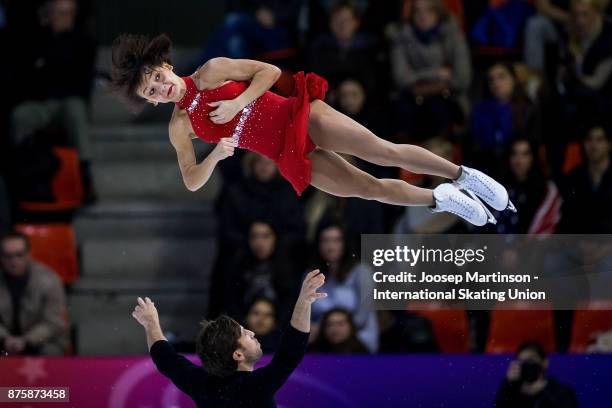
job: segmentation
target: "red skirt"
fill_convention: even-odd
[[[282,176],[290,182],[299,196],[311,184],[312,170],[312,164],[308,156],[316,147],[308,134],[310,107],[310,102],[315,99],[324,100],[328,87],[327,81],[314,73],[304,74],[304,72],[299,72],[294,75],[295,85],[294,95],[290,97],[291,101],[290,117],[285,130],[284,145],[277,161],[277,165]]]

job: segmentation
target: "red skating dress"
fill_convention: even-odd
[[[182,77],[186,84],[186,93],[176,105],[186,110],[195,133],[198,137],[210,143],[218,143],[221,138],[232,137],[238,142],[238,147],[259,153],[275,161],[282,176],[290,182],[299,196],[310,183],[312,166],[308,156],[316,147],[308,135],[308,128],[310,107],[309,102],[314,99],[323,99],[327,90],[327,82],[316,74],[300,72],[294,75],[295,83],[294,95],[286,98],[268,91],[248,105],[229,122],[225,124],[214,124],[209,117],[209,112],[215,109],[207,104],[216,101],[234,99],[248,88],[248,83],[230,81],[217,89],[199,91],[191,77]]]

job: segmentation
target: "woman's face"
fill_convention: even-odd
[[[276,241],[276,236],[271,226],[265,223],[256,222],[251,226],[249,234],[249,246],[254,256],[259,260],[264,260],[270,258],[274,252]]]
[[[140,95],[148,101],[154,104],[160,103],[177,102],[183,97],[185,90],[185,85],[183,80],[172,71],[172,67],[167,64],[163,64],[162,66],[149,70],[143,74],[143,79],[137,91]]]
[[[365,92],[363,87],[359,82],[352,80],[344,80],[339,87],[339,103],[342,110],[351,115],[355,115],[362,111],[365,101]]]
[[[492,96],[496,99],[503,101],[508,101],[511,99],[514,92],[515,82],[513,77],[506,67],[500,65],[496,65],[489,69],[488,76],[489,86]]]
[[[328,342],[335,345],[340,344],[346,341],[350,338],[351,333],[351,329],[347,314],[339,312],[334,312],[329,315],[324,330],[324,335]]]
[[[529,144],[525,141],[518,141],[513,144],[511,149],[510,166],[512,173],[516,176],[518,180],[522,180],[526,179],[533,164],[533,153]]]
[[[268,334],[275,328],[275,314],[274,307],[267,301],[261,300],[254,303],[247,315],[247,325],[249,329],[253,331],[256,335],[261,336]]]
[[[435,27],[439,22],[439,17],[434,8],[430,0],[415,0],[413,8],[414,17],[413,15],[414,23],[417,28],[423,31],[429,30]]]
[[[322,259],[327,262],[339,262],[344,253],[344,238],[341,229],[337,227],[330,227],[321,232],[319,248],[320,254]]]
[[[256,180],[263,182],[268,182],[275,178],[277,174],[277,169],[276,165],[274,161],[264,156],[260,156],[253,162],[253,174]]]

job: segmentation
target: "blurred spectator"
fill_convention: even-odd
[[[557,48],[564,34],[565,27],[569,22],[570,18],[569,9],[570,0],[536,0],[535,3],[537,14],[528,19],[526,24],[524,40],[525,62],[530,68],[539,72],[544,72],[546,67],[547,46],[555,45]]]
[[[518,138],[511,144],[509,159],[509,175],[504,184],[508,190],[510,199],[515,205],[518,211],[516,213],[504,212],[499,214],[496,228],[498,233],[507,234],[524,234],[553,233],[560,219],[561,196],[555,183],[546,178],[539,160],[538,151],[536,145],[525,138]]]
[[[519,46],[519,41],[523,33],[525,25],[529,17],[531,17],[535,11],[531,0],[504,0],[500,1],[492,1],[472,29],[470,34],[472,39],[476,44],[484,46],[490,46],[502,51],[510,51]]]
[[[296,255],[298,263],[303,252],[295,253],[304,241],[305,229],[305,215],[303,206],[289,184],[280,178],[275,164],[272,160],[252,152],[247,152],[243,158],[244,178],[230,185],[225,185],[215,204],[218,223],[217,234],[219,247],[212,276],[211,302],[209,306],[211,317],[215,317],[223,309],[224,278],[229,274],[228,261],[234,259],[237,250],[241,251],[246,246],[249,228],[257,220],[268,220],[282,238],[284,247],[292,255]]]
[[[403,214],[398,220],[394,228],[394,233],[399,234],[407,234],[414,233],[421,234],[454,233],[460,232],[461,225],[459,218],[449,213],[433,213],[426,207],[414,207],[408,206],[403,209]],[[425,142],[424,147],[439,156],[452,161],[453,151],[453,145],[447,140],[440,137],[435,137]],[[433,189],[447,180],[443,178],[435,176],[426,176],[423,181],[422,186]]]
[[[347,3],[346,1],[338,0],[310,0],[304,2],[302,12],[306,18],[306,26],[301,29],[307,33],[306,43],[312,43],[312,40],[329,31],[329,19],[335,8],[340,3]],[[367,12],[370,0],[358,0],[349,2],[359,17],[365,16]]]
[[[257,0],[253,1],[237,0],[230,0],[226,6],[227,13],[221,26],[212,35],[203,53],[196,63],[196,67],[215,57],[243,58],[267,60],[278,60],[287,57],[293,57],[295,53],[295,45],[293,29],[296,27],[300,4],[300,0]]]
[[[92,85],[96,49],[93,41],[86,33],[75,29],[77,8],[77,0],[48,0],[40,10],[40,24],[42,29],[40,34],[34,35],[31,43],[23,45],[25,56],[19,61],[23,68],[20,73],[21,92],[17,97],[24,100],[15,107],[11,115],[11,134],[13,143],[20,144],[28,137],[52,123],[60,122],[72,145],[76,146],[81,160],[84,184],[89,200],[93,199],[89,163],[91,156],[91,146],[88,125],[88,112],[87,103]]]
[[[472,147],[470,149],[476,163],[491,172],[499,174],[501,169],[500,164],[507,155],[508,148],[512,140],[520,136],[532,138],[539,137],[538,116],[536,108],[529,99],[517,76],[514,66],[508,63],[497,63],[488,69],[488,80],[490,97],[477,104],[472,111],[470,129]]]
[[[562,193],[564,201],[562,209],[562,219],[559,228],[562,233],[612,233],[612,214],[610,210],[612,206],[612,171],[610,164],[611,143],[609,130],[600,125],[589,128],[583,143],[585,162],[571,173],[565,181]]]
[[[571,0],[570,18],[568,29],[568,41],[565,52],[566,57],[564,63],[559,68],[557,89],[559,89],[562,100],[562,109],[561,116],[573,131],[577,124],[593,118],[593,115],[606,115],[612,108],[612,46],[612,23],[605,20],[604,10],[607,4],[607,0]]]
[[[409,313],[402,311],[378,310],[378,320],[380,328],[380,338],[379,353],[403,353],[426,352],[437,352],[438,348],[431,322],[427,319],[414,313]]]
[[[57,274],[31,259],[28,237],[19,233],[13,232],[4,235],[0,243],[0,264],[1,268],[0,281],[0,344],[3,350],[10,355],[63,355],[65,350],[67,335],[65,319],[66,305],[65,293]]]
[[[331,223],[323,226],[319,229],[316,242],[317,258],[312,269],[318,269],[326,275],[326,282],[320,291],[327,293],[327,297],[319,300],[313,304],[312,313],[312,327],[311,336],[317,337],[318,331],[323,315],[331,309],[341,307],[350,312],[357,329],[357,336],[366,346],[370,352],[376,352],[378,347],[378,326],[375,312],[369,309],[362,300],[362,286],[367,279],[369,273],[365,266],[361,264],[347,251],[344,230],[340,225]]]
[[[245,322],[245,327],[255,333],[264,353],[270,353],[276,351],[277,346],[280,339],[280,333],[277,328],[276,312],[274,303],[266,298],[258,298],[253,302],[248,311]]]
[[[548,358],[542,346],[534,342],[527,342],[518,347],[516,359],[510,363],[505,380],[498,391],[494,405],[497,408],[513,408],[517,407],[526,408],[536,407],[541,408],[568,408],[577,407],[578,404],[574,390],[569,386],[561,383],[548,375]]]
[[[331,34],[322,34],[311,45],[309,57],[309,65],[310,69],[328,80],[332,89],[336,87],[345,78],[358,78],[363,82],[369,94],[378,91],[381,86],[380,81],[384,76],[377,75],[379,69],[377,57],[378,47],[375,37],[359,31],[361,23],[358,12],[350,2],[339,2],[331,11],[329,23]]]
[[[235,249],[243,245],[246,240],[248,229],[253,222],[258,219],[265,219],[270,220],[281,236],[286,245],[291,246],[302,241],[305,229],[304,218],[304,212],[302,205],[289,184],[280,178],[274,161],[255,153],[250,152],[245,155],[243,163],[246,175],[245,179],[227,188],[217,205],[219,213],[219,232],[221,236],[221,243]]]
[[[375,108],[376,104],[371,102],[362,83],[358,79],[347,78],[338,85],[337,94],[338,110],[348,116],[380,137],[389,140],[390,138],[390,131],[387,118],[384,111],[381,111]],[[355,157],[356,165],[361,169],[379,178],[391,178],[397,173],[396,169],[375,165]]]
[[[347,354],[358,353],[367,353],[368,349],[357,337],[355,324],[353,321],[351,313],[345,309],[341,308],[332,308],[325,313],[321,321],[317,339],[310,345],[310,350],[314,352]]]
[[[410,18],[401,28],[393,42],[391,57],[393,76],[396,87],[400,91],[397,110],[399,129],[414,141],[421,141],[446,129],[452,124],[461,122],[468,106],[467,93],[471,79],[471,65],[467,42],[454,17],[448,14],[441,0],[416,0],[411,3]]]
[[[348,250],[358,251],[361,244],[361,234],[376,234],[385,232],[385,217],[384,210],[385,206],[375,201],[356,198],[348,198],[338,197],[316,190],[309,199],[306,206],[306,216],[308,227],[307,238],[310,243],[316,239],[317,230],[321,225],[340,220],[345,227],[345,237]],[[356,165],[352,156],[346,156],[345,159]]]
[[[250,226],[248,241],[248,251],[235,257],[226,276],[226,308],[231,315],[238,316],[240,320],[244,320],[249,307],[256,299],[264,297],[273,302],[278,312],[278,320],[284,320],[285,315],[290,312],[292,299],[296,284],[296,275],[294,270],[284,254],[279,236],[268,222],[256,221]]]

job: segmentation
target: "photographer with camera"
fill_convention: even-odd
[[[510,363],[506,377],[497,394],[494,406],[498,408],[574,408],[578,406],[574,390],[568,385],[560,383],[547,375],[548,363],[546,353],[541,345],[536,342],[524,342],[517,350],[516,359]]]

